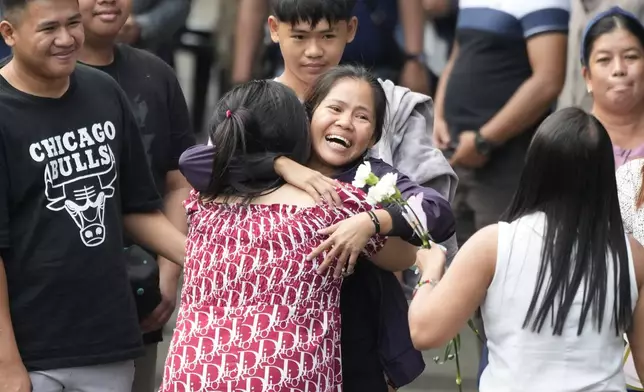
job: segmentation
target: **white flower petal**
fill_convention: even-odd
[[[422,203],[424,198],[424,194],[422,192],[417,194],[410,197],[407,201],[408,206],[413,213],[415,213],[423,230],[427,233],[427,218],[425,213],[423,209]]]
[[[383,195],[383,200],[391,197],[395,195],[397,190],[396,186],[397,178],[397,174],[393,173],[387,173],[382,177],[374,187],[378,189],[378,193]]]
[[[365,186],[366,182],[369,177],[371,173],[371,166],[369,162],[365,162],[359,166],[356,172],[356,174],[354,180],[354,186],[361,188]]]

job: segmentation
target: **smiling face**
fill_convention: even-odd
[[[102,38],[111,40],[115,38],[125,23],[130,13],[131,7],[131,0],[79,0],[80,9],[82,16],[86,34],[90,37]]]
[[[84,41],[84,33],[77,0],[35,0],[27,2],[23,10],[17,10],[8,16],[10,21],[5,20],[0,23],[0,29],[6,42],[12,49],[16,60],[36,75],[48,79],[55,79],[67,77],[73,72],[78,56],[78,52]]]
[[[588,64],[583,71],[587,86],[592,93],[596,105],[600,105],[611,112],[620,113],[628,112],[643,102],[644,98],[644,49],[638,39],[626,29],[618,28],[597,38],[593,45]]]
[[[313,151],[312,158],[314,166],[336,168],[350,163],[361,157],[374,143],[374,133],[376,125],[374,94],[371,85],[362,79],[346,78],[337,81],[312,114],[311,127],[312,145]]]

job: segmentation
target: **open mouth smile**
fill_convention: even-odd
[[[345,149],[349,149],[352,145],[350,141],[342,136],[330,134],[325,137],[325,140],[330,144],[341,147]]]

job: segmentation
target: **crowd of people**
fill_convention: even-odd
[[[427,367],[421,351],[446,345],[473,318],[482,338],[478,387],[482,391],[641,391],[644,373],[644,235],[644,7],[637,2],[541,0],[531,2],[474,0],[241,0],[235,5],[237,38],[232,51],[231,87],[212,108],[205,143],[198,145],[187,104],[173,67],[171,39],[186,21],[191,1],[85,0],[1,0],[0,33],[9,52],[0,63],[0,392],[392,391],[412,383]],[[177,319],[168,353],[159,351],[162,332],[176,309]],[[155,380],[157,358],[165,359],[162,384]],[[392,201],[394,196],[409,201],[408,207]]]

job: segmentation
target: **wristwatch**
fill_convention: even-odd
[[[489,156],[496,146],[487,140],[477,131],[476,133],[475,140],[475,147],[478,153],[485,156]]]

